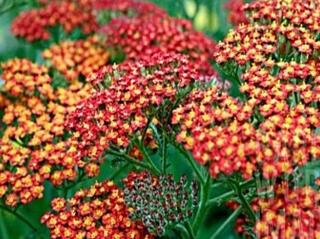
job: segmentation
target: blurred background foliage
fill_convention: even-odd
[[[227,13],[224,6],[227,0],[151,0],[155,3],[168,11],[169,14],[173,16],[178,17],[186,18],[193,21],[195,27],[199,30],[205,33],[212,38],[217,41],[223,39],[227,33],[231,26],[227,19]]]
[[[232,26],[227,19],[227,11],[223,8],[227,0],[150,0],[165,9],[172,16],[190,19],[198,30],[204,32],[209,36],[216,41],[222,40]],[[0,239],[26,239],[49,238],[49,234],[45,227],[41,227],[39,219],[44,212],[49,209],[49,205],[50,199],[58,196],[63,196],[63,192],[55,189],[48,183],[46,186],[45,197],[30,204],[16,209],[17,212],[27,218],[33,226],[40,228],[37,234],[33,233],[28,226],[16,217],[4,210],[0,210]],[[33,45],[12,36],[10,30],[10,25],[12,21],[20,12],[36,5],[34,1],[29,0],[28,4],[23,4],[25,0],[18,0],[19,5],[5,12],[0,14],[0,63],[8,59],[16,57],[22,58],[24,57],[36,62],[41,62],[40,51]],[[211,209],[205,222],[203,223],[201,232],[198,238],[205,239],[209,238],[214,232],[228,217],[230,213],[225,207],[218,205]],[[171,166],[175,176],[188,173],[191,170],[186,162],[182,162],[182,157],[172,148],[169,153],[174,160],[174,165]],[[112,163],[109,161],[102,166],[101,174],[97,180],[109,179],[111,175],[115,176],[113,170]],[[224,239],[232,239],[237,237],[233,232],[233,224],[229,224],[223,233],[220,234],[219,238]],[[93,183],[93,179],[78,185],[68,192],[69,197],[77,190]],[[212,192],[217,195],[223,193],[226,189],[222,186],[216,189]],[[127,167],[126,171],[121,172],[123,175],[131,169]],[[5,1],[0,0],[0,6]],[[8,0],[9,2],[15,0]]]

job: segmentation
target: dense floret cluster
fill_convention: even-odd
[[[75,165],[81,168],[87,166],[87,163],[79,161],[79,157],[76,156],[75,146],[77,143],[76,135],[70,138],[65,130],[64,122],[66,121],[66,116],[72,112],[77,104],[91,93],[93,89],[88,85],[75,81],[67,88],[54,88],[52,85],[52,79],[49,75],[49,69],[44,66],[38,65],[24,59],[14,59],[2,64],[3,73],[2,77],[4,81],[2,98],[4,103],[1,109],[2,113],[1,120],[3,126],[1,134],[1,147],[0,152],[2,181],[1,182],[2,189],[1,198],[5,196],[7,205],[14,206],[20,202],[24,204],[28,203],[32,200],[43,196],[43,182],[48,179],[55,185],[60,185],[65,180],[74,181],[78,175]],[[89,172],[88,175],[95,175],[98,173]]]
[[[204,75],[214,75],[214,72],[210,65],[210,59],[212,59],[215,43],[203,34],[194,30],[191,23],[186,20],[172,18],[168,16],[159,18],[155,14],[147,18],[117,18],[111,21],[109,25],[103,28],[107,38],[107,43],[115,47],[119,47],[125,54],[127,58],[132,60],[135,59],[143,58],[147,59],[153,55],[160,52],[169,53],[178,53],[188,55],[193,62],[194,67],[203,71]]]
[[[102,89],[86,100],[82,102],[70,116],[66,123],[70,129],[79,134],[82,140],[78,145],[79,151],[85,156],[95,159],[100,157],[104,150],[108,149],[110,144],[116,147],[124,148],[128,147],[130,143],[130,139],[135,137],[140,138],[145,134],[145,129],[149,121],[160,116],[157,120],[161,121],[166,120],[165,115],[166,111],[169,110],[181,94],[185,94],[188,87],[198,78],[198,74],[193,68],[187,57],[176,54],[156,54],[147,61],[128,62],[117,66],[109,66],[96,73],[91,80],[95,86]]]
[[[90,11],[85,11],[79,6],[71,2],[62,1],[60,2],[53,2],[39,9],[34,9],[29,11],[23,12],[15,19],[12,25],[12,31],[15,36],[25,38],[26,40],[31,42],[39,40],[47,40],[51,37],[50,28],[57,26],[62,26],[63,30],[67,33],[69,33],[78,28],[85,34],[89,34],[92,33],[98,29],[98,26],[94,17]]]
[[[43,53],[43,57],[51,62],[53,66],[69,80],[71,81],[76,80],[81,76],[87,78],[94,72],[98,70],[103,66],[107,64],[109,58],[109,54],[104,48],[99,40],[97,36],[89,38],[85,40],[71,41],[67,41],[54,45],[47,49]]]
[[[141,223],[131,221],[129,218],[130,209],[125,205],[122,191],[111,181],[106,181],[101,183],[97,183],[93,185],[88,189],[84,189],[76,193],[73,197],[68,199],[60,198],[55,198],[51,203],[52,211],[47,213],[41,218],[41,222],[46,224],[50,230],[51,234],[51,238],[80,238],[78,239],[87,238],[93,239],[104,238],[121,238],[144,239],[150,239],[155,237],[145,230]]]

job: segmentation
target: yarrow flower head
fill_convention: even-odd
[[[140,18],[117,18],[111,21],[108,25],[103,28],[103,32],[106,34],[107,44],[114,47],[118,47],[125,53],[126,59],[133,60],[143,58],[148,58],[159,52],[168,53],[176,53],[188,55],[193,62],[195,68],[201,70],[204,75],[216,75],[210,64],[210,60],[215,47],[215,43],[203,34],[194,30],[192,26],[192,23],[186,20],[168,17],[159,17],[152,15],[150,19]]]
[[[173,112],[172,123],[179,125],[180,133],[176,134],[178,142],[183,143],[186,149],[191,151],[195,159],[202,164],[210,163],[210,172],[213,177],[217,177],[220,173],[229,174],[236,172],[241,172],[245,178],[250,178],[256,170],[261,169],[262,173],[265,178],[270,178],[279,176],[284,173],[291,173],[294,167],[298,165],[304,165],[310,160],[315,159],[319,157],[319,135],[312,131],[315,127],[312,122],[319,124],[317,117],[314,117],[315,109],[313,108],[306,109],[301,106],[290,110],[283,116],[279,115],[275,115],[267,119],[258,126],[257,128],[254,121],[255,115],[254,111],[256,100],[252,99],[246,102],[242,103],[232,98],[225,93],[221,93],[217,87],[215,87],[205,90],[194,90],[187,101],[179,107]]]
[[[146,132],[145,128],[149,121],[155,119],[159,122],[166,120],[168,112],[170,112],[173,102],[183,95],[187,94],[189,88],[198,77],[198,73],[192,66],[186,56],[175,54],[157,54],[147,60],[142,60],[134,62],[129,62],[116,66],[109,66],[99,71],[92,77],[91,82],[99,90],[93,96],[82,102],[70,116],[66,124],[70,129],[79,134],[82,140],[79,144],[79,150],[83,155],[97,160],[101,155],[111,144],[116,147],[125,148],[129,146],[131,139],[135,138],[139,139],[143,138]]]
[[[75,146],[79,140],[76,135],[71,136],[66,133],[64,124],[67,114],[74,110],[77,104],[92,92],[92,87],[76,81],[69,84],[67,88],[53,88],[53,81],[49,75],[49,69],[24,59],[14,59],[2,64],[4,84],[2,86],[1,102],[0,157],[1,189],[0,198],[5,198],[5,203],[10,206],[15,206],[19,203],[25,204],[43,196],[43,184],[45,180],[49,180],[55,185],[60,185],[64,182],[75,180],[79,175],[79,169],[83,169],[84,173],[89,176],[96,176],[99,172],[98,166],[91,162],[81,160],[77,154]]]
[[[4,93],[8,94],[8,100],[12,97],[17,97],[18,99],[11,102],[3,109],[4,114],[1,120],[8,126],[4,135],[8,138],[23,138],[28,135],[27,145],[37,146],[41,143],[50,142],[56,136],[60,137],[64,134],[63,123],[68,112],[72,111],[77,103],[93,90],[90,86],[85,86],[81,83],[75,82],[66,89],[61,88],[55,89],[52,86],[52,80],[48,73],[48,68],[30,62],[24,59],[15,59],[2,64],[4,84],[3,86]]]
[[[12,31],[15,36],[23,38],[30,42],[41,40],[48,40],[51,36],[49,28],[57,25],[61,25],[66,33],[70,33],[77,28],[80,28],[83,34],[88,34],[92,33],[97,30],[98,26],[94,17],[91,11],[84,11],[77,5],[71,2],[63,1],[61,3],[53,2],[39,9],[30,10],[23,12],[13,21],[12,26]]]
[[[319,31],[319,26],[317,20],[319,13],[319,8],[320,4],[318,0],[305,0],[307,1],[299,0],[293,0],[289,1],[283,0],[275,0],[271,1],[265,0],[262,0],[246,4],[244,8],[248,13],[251,20],[261,23],[262,21],[269,23],[275,22],[279,24],[281,23],[292,24],[298,27],[302,26],[307,28],[312,31]]]
[[[13,59],[1,64],[1,67],[3,71],[2,76],[4,83],[1,87],[12,96],[24,96],[33,95],[36,91],[50,99],[54,96],[52,91],[51,84],[52,79],[48,74],[48,70],[45,66],[41,66],[37,65],[26,59]]]
[[[26,204],[37,198],[42,198],[44,189],[43,184],[43,180],[40,173],[36,173],[30,174],[28,168],[26,167],[28,160],[28,158],[31,153],[30,149],[24,148],[14,144],[8,140],[0,140],[0,162],[0,198],[4,198],[4,201],[6,205],[13,207],[19,203]]]
[[[277,177],[284,173],[291,173],[296,166],[301,166],[312,160],[319,158],[319,136],[315,131],[319,126],[319,110],[316,106],[319,102],[319,68],[316,56],[319,46],[314,33],[315,27],[312,15],[310,21],[304,22],[304,15],[296,14],[293,18],[292,13],[298,11],[307,12],[311,14],[303,1],[260,1],[244,6],[249,12],[249,20],[253,20],[252,24],[242,25],[230,32],[223,42],[218,43],[215,55],[215,60],[225,72],[236,72],[233,75],[234,83],[239,85],[245,104],[250,104],[253,113],[247,121],[255,131],[253,141],[257,148],[255,149],[257,154],[254,161],[249,160],[252,165],[250,170],[255,171],[261,167],[262,173],[265,178]],[[243,124],[237,125],[238,131]],[[246,160],[249,154],[244,153]],[[320,10],[316,7],[315,12]],[[298,22],[304,24],[299,26]]]
[[[191,218],[194,210],[198,203],[198,191],[197,184],[193,181],[190,185],[187,181],[186,177],[181,177],[179,181],[175,182],[172,175],[156,177],[147,172],[136,173],[132,172],[123,180],[125,185],[124,194],[125,201],[128,206],[133,209],[130,216],[133,220],[142,219],[142,222],[149,232],[161,236],[169,228],[174,226],[179,223],[183,223]]]
[[[76,238],[81,239],[90,238],[94,239],[105,238],[117,238],[148,239],[155,238],[151,233],[150,235],[140,221],[133,221],[129,218],[130,210],[132,210],[125,205],[123,191],[116,186],[112,181],[106,181],[101,183],[96,183],[89,188],[78,191],[73,197],[68,199],[60,198],[53,199],[51,203],[52,211],[42,216],[41,221],[42,223],[46,224],[50,231],[51,237],[53,239],[62,237],[68,239]]]
[[[109,57],[108,53],[103,47],[97,36],[93,36],[85,40],[70,41],[66,41],[52,46],[44,51],[42,55],[46,59],[50,60],[53,66],[66,77],[70,81],[78,79],[80,75],[87,78],[95,71],[107,64]]]
[[[178,108],[173,111],[172,124],[179,126],[178,133],[176,137],[177,141],[183,144],[186,149],[191,151],[195,160],[202,164],[210,163],[210,172],[213,177],[217,176],[221,173],[230,174],[236,171],[242,171],[245,177],[250,177],[255,166],[255,162],[259,146],[256,142],[256,129],[248,122],[253,112],[252,102],[242,103],[233,98],[216,86],[205,89],[196,89],[191,92],[189,96]]]

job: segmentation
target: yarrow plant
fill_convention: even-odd
[[[230,0],[225,6],[229,11],[230,22],[235,26],[222,41],[217,43],[203,33],[197,31],[191,21],[169,16],[166,11],[151,3],[135,0],[116,1],[104,0],[40,0],[31,4],[12,22],[12,33],[36,49],[36,60],[16,58],[1,62],[0,111],[0,208],[27,225],[35,238],[92,239],[225,238],[227,229],[240,238],[290,239],[297,238],[320,238],[318,221],[319,203],[320,111],[319,25],[320,2],[316,0],[257,0],[251,3]],[[43,200],[51,203],[38,208],[42,211],[37,224],[23,214],[27,203],[30,208]],[[220,210],[224,215],[218,221]]]

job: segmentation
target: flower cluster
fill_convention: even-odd
[[[286,239],[298,237],[304,239],[310,238],[313,239],[319,238],[320,234],[320,226],[318,218],[319,216],[319,209],[320,195],[318,191],[316,191],[310,187],[300,187],[293,189],[289,187],[287,183],[282,183],[280,184],[276,184],[274,188],[274,195],[270,197],[255,199],[252,205],[255,212],[259,215],[259,219],[254,226],[254,231],[259,238],[273,238]],[[247,235],[247,231],[245,229],[243,224],[247,219],[243,217],[240,217],[237,222],[237,231],[243,234]]]
[[[35,91],[37,91],[44,96],[52,100],[53,94],[52,89],[50,85],[52,80],[48,74],[48,70],[46,67],[35,64],[26,59],[13,59],[1,64],[1,67],[3,71],[2,76],[4,83],[3,89],[11,95],[14,96],[20,96],[25,95],[29,96],[34,94]]]
[[[250,25],[244,25],[230,32],[224,41],[218,44],[219,51],[216,52],[215,57],[218,63],[224,63],[230,60],[234,60],[240,65],[244,65],[246,62],[251,63],[263,63],[270,66],[274,59],[281,60],[292,60],[297,61],[298,55],[307,55],[306,59],[313,56],[312,52],[317,52],[320,44],[314,33],[319,31],[317,20],[320,11],[316,4],[313,8],[313,1],[305,1],[301,0],[287,1],[278,0],[272,1],[267,1],[263,0],[248,4],[244,7],[249,13],[249,19],[255,22]],[[300,62],[303,61],[303,57]]]
[[[48,40],[51,35],[48,29],[57,25],[61,25],[65,32],[69,33],[79,27],[84,34],[89,34],[97,30],[97,25],[94,15],[89,11],[84,11],[77,5],[71,2],[63,1],[61,3],[53,2],[39,9],[35,9],[23,12],[13,21],[12,26],[12,31],[15,36],[24,38],[28,41],[32,42],[38,40]]]
[[[163,235],[167,228],[178,223],[182,224],[192,217],[193,210],[198,203],[198,190],[196,182],[187,183],[186,177],[181,177],[179,182],[175,182],[172,175],[156,177],[147,172],[136,173],[132,172],[123,180],[125,184],[124,195],[126,205],[134,209],[130,215],[133,220],[142,219],[142,222],[149,232],[157,234],[159,236]]]
[[[187,99],[178,108],[173,111],[172,124],[179,126],[179,132],[176,137],[178,142],[184,144],[185,148],[191,151],[195,160],[202,164],[210,163],[210,174],[214,177],[221,173],[230,174],[236,171],[241,171],[245,177],[250,177],[256,167],[255,163],[257,159],[258,150],[260,146],[257,142],[257,133],[255,128],[248,122],[253,112],[253,102],[241,103],[229,96],[226,92],[222,92],[218,87],[211,87],[207,89],[197,89],[193,90]]]
[[[52,239],[56,239],[60,238],[71,239],[75,238],[80,239],[88,238],[92,239],[107,238],[119,238],[123,239],[127,238],[136,239],[149,239],[153,238],[153,235],[149,234],[140,222],[135,222],[129,219],[130,209],[125,205],[123,192],[111,181],[107,181],[100,183],[96,183],[89,188],[78,191],[73,197],[68,199],[60,198],[55,199],[51,201],[52,210],[41,217],[41,222],[46,224],[50,231]]]
[[[274,29],[277,26],[253,25],[241,25],[235,30],[231,30],[224,40],[225,41],[217,43],[216,51],[214,55],[216,62],[220,64],[226,63],[230,60],[235,61],[238,65],[243,66],[249,63],[254,65],[254,63],[259,64],[263,63],[268,66],[273,65],[274,61],[270,56],[277,52],[277,45],[278,39]]]
[[[292,24],[295,26],[301,26],[306,27],[312,31],[319,31],[319,26],[317,22],[319,11],[319,0],[293,0],[289,1],[277,0],[270,1],[266,0],[261,0],[247,4],[246,4],[244,8],[248,13],[251,20],[259,22],[266,22],[270,23],[274,22],[278,23]]]
[[[264,178],[276,177],[284,173],[291,173],[294,167],[298,165],[303,165],[310,160],[318,158],[320,154],[319,148],[320,138],[312,129],[319,127],[319,111],[314,108],[301,105],[291,109],[280,109],[260,124],[258,128],[255,127],[255,115],[256,99],[252,99],[242,104],[225,93],[219,93],[217,87],[204,90],[196,90],[190,94],[189,100],[173,111],[172,124],[180,124],[180,132],[177,136],[177,140],[185,145],[185,148],[191,151],[195,159],[202,164],[210,163],[210,173],[215,178],[219,173],[230,174],[241,171],[245,178],[250,178],[255,170],[261,167]]]
[[[215,43],[203,34],[194,30],[191,23],[186,20],[172,18],[168,16],[164,17],[158,17],[153,15],[148,18],[117,18],[111,21],[108,25],[103,28],[107,38],[107,44],[114,47],[119,47],[125,54],[127,59],[131,59],[148,58],[154,54],[159,52],[170,53],[176,53],[187,54],[193,62],[195,68],[201,70],[206,75],[214,75],[214,71],[210,65],[210,60],[214,50]]]
[[[83,155],[95,159],[99,159],[103,151],[107,149],[110,144],[122,148],[126,148],[130,143],[130,139],[144,137],[144,130],[150,121],[157,117],[160,122],[166,120],[167,115],[175,101],[183,94],[186,94],[186,89],[198,78],[198,74],[193,68],[190,61],[184,56],[176,54],[162,54],[158,53],[146,60],[142,60],[134,62],[127,62],[120,65],[106,67],[94,74],[91,80],[92,84],[101,89],[79,105],[76,110],[70,115],[66,124],[70,129],[79,134],[82,140],[78,146]]]
[[[49,69],[24,59],[14,59],[2,64],[4,83],[2,87],[1,104],[1,124],[2,124],[0,144],[1,178],[1,191],[0,198],[5,198],[5,203],[10,206],[15,206],[19,203],[27,204],[34,199],[42,197],[44,180],[49,180],[55,185],[60,185],[66,180],[75,180],[79,175],[79,171],[82,167],[87,176],[96,176],[99,172],[99,168],[95,163],[88,161],[82,161],[75,148],[79,140],[76,135],[69,137],[66,133],[64,124],[67,115],[73,111],[78,103],[92,93],[92,87],[79,82],[75,81],[66,88],[52,88],[52,78],[48,75]]]
[[[93,91],[90,86],[85,86],[81,83],[75,82],[67,89],[60,88],[54,89],[51,84],[51,79],[47,73],[47,68],[30,62],[24,59],[14,59],[2,64],[3,74],[4,83],[3,88],[6,93],[19,98],[9,104],[3,109],[4,113],[2,120],[7,126],[5,137],[8,138],[20,139],[28,137],[27,143],[23,145],[37,146],[42,143],[51,142],[56,135],[58,137],[64,135],[64,122],[67,114],[74,110],[75,105]]]
[[[202,164],[209,162],[211,175],[215,177],[220,173],[230,174],[234,172],[241,172],[245,178],[251,177],[254,171],[261,170],[264,178],[272,178],[277,177],[284,173],[291,173],[296,166],[301,166],[320,156],[319,136],[314,130],[320,126],[319,116],[320,112],[317,106],[319,102],[319,66],[315,57],[317,53],[317,42],[315,37],[307,27],[297,26],[294,19],[289,18],[280,26],[276,25],[278,20],[269,18],[270,21],[263,21],[250,25],[242,25],[229,33],[225,40],[217,45],[217,51],[214,55],[216,62],[240,84],[240,90],[245,101],[239,102],[219,92],[215,89],[199,90],[190,95],[190,99],[174,112],[172,123],[180,125],[181,131],[177,136],[178,141],[184,143],[186,148],[192,151],[194,158]],[[278,9],[277,1],[261,1],[244,7],[251,10],[251,16],[258,12],[273,13],[265,5],[271,5]],[[304,8],[304,3],[295,0],[295,4],[287,4],[294,8]]]
[[[5,198],[5,204],[12,207],[16,206],[20,202],[24,204],[28,203],[34,199],[43,197],[44,188],[42,184],[43,180],[39,173],[30,174],[27,165],[29,155],[31,154],[31,150],[26,148],[21,147],[13,144],[10,140],[0,140],[0,162],[0,198]],[[14,168],[16,170],[10,170],[10,168]]]
[[[92,72],[96,71],[107,63],[109,56],[108,52],[104,50],[97,36],[93,36],[85,40],[67,41],[54,45],[47,49],[43,53],[43,57],[50,60],[53,66],[64,75],[67,79],[71,81],[79,78],[80,74],[81,75],[88,78]]]
[[[225,7],[229,12],[228,16],[229,20],[233,25],[237,26],[241,24],[247,24],[248,22],[248,20],[245,14],[244,7],[244,0],[229,0],[225,5]]]

